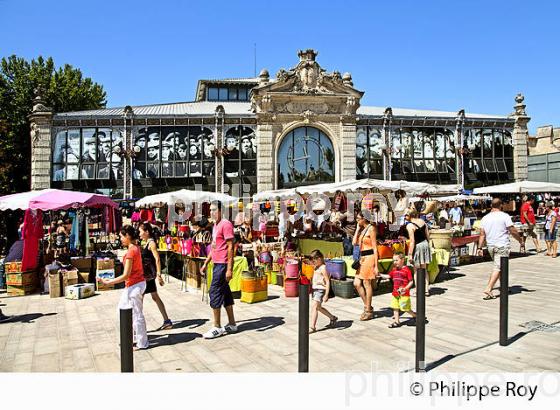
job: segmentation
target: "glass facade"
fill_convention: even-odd
[[[215,175],[215,139],[213,131],[209,128],[197,126],[155,126],[140,129],[135,136],[134,144],[140,151],[135,157],[133,163],[133,175],[134,179],[149,178],[187,178],[210,177]]]
[[[121,130],[106,128],[74,128],[57,132],[54,138],[52,156],[52,180],[57,182],[74,180],[115,179],[121,179],[123,170],[121,156],[117,153],[122,150],[123,134]]]
[[[244,125],[237,125],[225,129],[223,140],[223,152],[224,182],[227,193],[237,196],[242,196],[256,193],[257,157],[257,147],[255,129],[252,127]]]
[[[470,128],[464,130],[464,143],[463,147],[464,157],[464,162],[466,181],[473,183],[477,181],[488,183],[497,183],[507,181],[512,179],[513,171],[513,145],[511,133],[507,130],[502,129],[480,128]]]
[[[334,149],[331,141],[323,132],[316,128],[312,127],[299,127],[287,134],[282,141],[277,154],[278,166],[278,188],[286,188],[310,184],[315,184],[327,182],[334,182],[335,178],[335,160]]]

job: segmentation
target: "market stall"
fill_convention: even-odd
[[[209,210],[209,204],[215,201],[219,201],[226,206],[231,205],[238,202],[239,198],[221,193],[182,189],[180,190],[152,195],[142,198],[135,203],[136,208],[141,209],[138,213],[138,221],[146,221],[158,224],[162,234],[158,242],[158,248],[163,260],[165,276],[168,282],[170,272],[182,279],[182,290],[199,291],[205,282],[200,268],[208,253],[211,240],[211,227],[208,222]],[[159,210],[160,219],[155,220],[151,211]],[[211,278],[211,265],[208,269]],[[238,262],[238,266],[243,266],[242,262]],[[149,211],[142,215],[142,211]]]
[[[8,294],[24,295],[34,292],[43,277],[45,284],[44,289],[48,289],[52,297],[64,296],[67,286],[77,285],[79,281],[90,282],[95,256],[92,244],[103,237],[109,237],[116,230],[120,221],[116,203],[106,196],[97,194],[60,190],[49,189],[27,192],[0,197],[0,211],[20,209],[26,213],[21,229],[21,245],[17,243],[12,246],[21,246],[22,250],[18,256],[5,258],[6,270],[10,275],[8,282]],[[40,274],[43,265],[49,265],[44,276]],[[114,276],[114,263],[110,272]]]

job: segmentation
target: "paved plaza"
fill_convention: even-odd
[[[509,372],[560,371],[560,328],[541,327],[537,330],[519,325],[534,321],[557,325],[560,321],[560,258],[554,259],[540,255],[510,259],[509,333],[512,343],[506,347],[499,346],[499,300],[482,301],[482,291],[492,266],[490,262],[462,266],[452,271],[450,277],[443,273],[433,288],[433,294],[427,299],[426,356],[429,371],[458,372]],[[211,309],[199,294],[181,292],[181,282],[173,278],[159,291],[176,326],[171,331],[149,332],[151,348],[134,353],[135,370],[141,372],[297,372],[298,348],[298,298],[284,298],[282,288],[270,285],[268,301],[250,305],[236,301],[235,310],[239,326],[239,333],[205,341],[201,336],[210,326]],[[101,293],[91,298],[77,301],[38,295],[11,298],[0,294],[0,305],[5,314],[15,316],[11,321],[0,324],[0,372],[120,372],[118,319],[116,309],[120,290]],[[383,289],[374,296],[375,320],[360,323],[359,316],[363,308],[359,298],[347,299],[335,298],[326,305],[340,320],[337,328],[321,330],[328,320],[320,315],[317,333],[310,335],[310,372],[373,371],[405,371],[414,367],[415,327],[409,324],[390,330],[390,291]],[[149,330],[158,328],[162,320],[154,302],[147,296],[144,309]]]

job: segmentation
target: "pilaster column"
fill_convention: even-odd
[[[454,139],[455,150],[456,166],[456,174],[457,182],[464,190],[464,158],[463,153],[464,137],[464,133],[463,128],[465,117],[465,112],[462,108],[457,114],[456,119],[456,123]]]
[[[51,109],[45,106],[39,90],[35,90],[35,95],[32,113],[28,117],[30,124],[31,150],[31,190],[47,189],[50,188],[51,179],[52,133],[51,134],[52,126],[53,113]]]
[[[273,143],[273,128],[272,123],[267,122],[257,124],[256,136],[257,142],[257,192],[271,190],[276,188],[276,181],[274,181],[274,177],[275,173],[273,167],[276,162],[274,158],[275,153]]]
[[[384,113],[384,117],[383,126],[382,132],[384,140],[382,145],[385,148],[382,150],[383,160],[382,167],[383,165],[383,179],[389,181],[392,179],[391,172],[392,165],[391,160],[392,147],[391,134],[392,116],[393,118],[392,107],[387,107]]]
[[[216,184],[215,191],[217,192],[224,193],[223,180],[223,157],[222,153],[223,149],[223,137],[224,121],[225,111],[222,105],[216,106],[215,115],[215,127],[216,131],[215,152],[215,186]]]
[[[516,104],[514,107],[514,112],[509,116],[515,119],[515,121],[512,138],[513,146],[514,180],[519,181],[527,180],[528,176],[528,139],[529,135],[527,125],[530,119],[525,110],[524,97],[522,94],[518,94],[515,98]]]
[[[355,121],[343,122],[341,125],[341,149],[342,157],[340,162],[340,169],[335,176],[336,181],[356,180],[356,141],[357,127]]]

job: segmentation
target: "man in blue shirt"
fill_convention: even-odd
[[[449,216],[452,223],[452,224],[456,225],[460,224],[462,219],[463,215],[462,209],[456,204],[455,205],[449,212]]]

